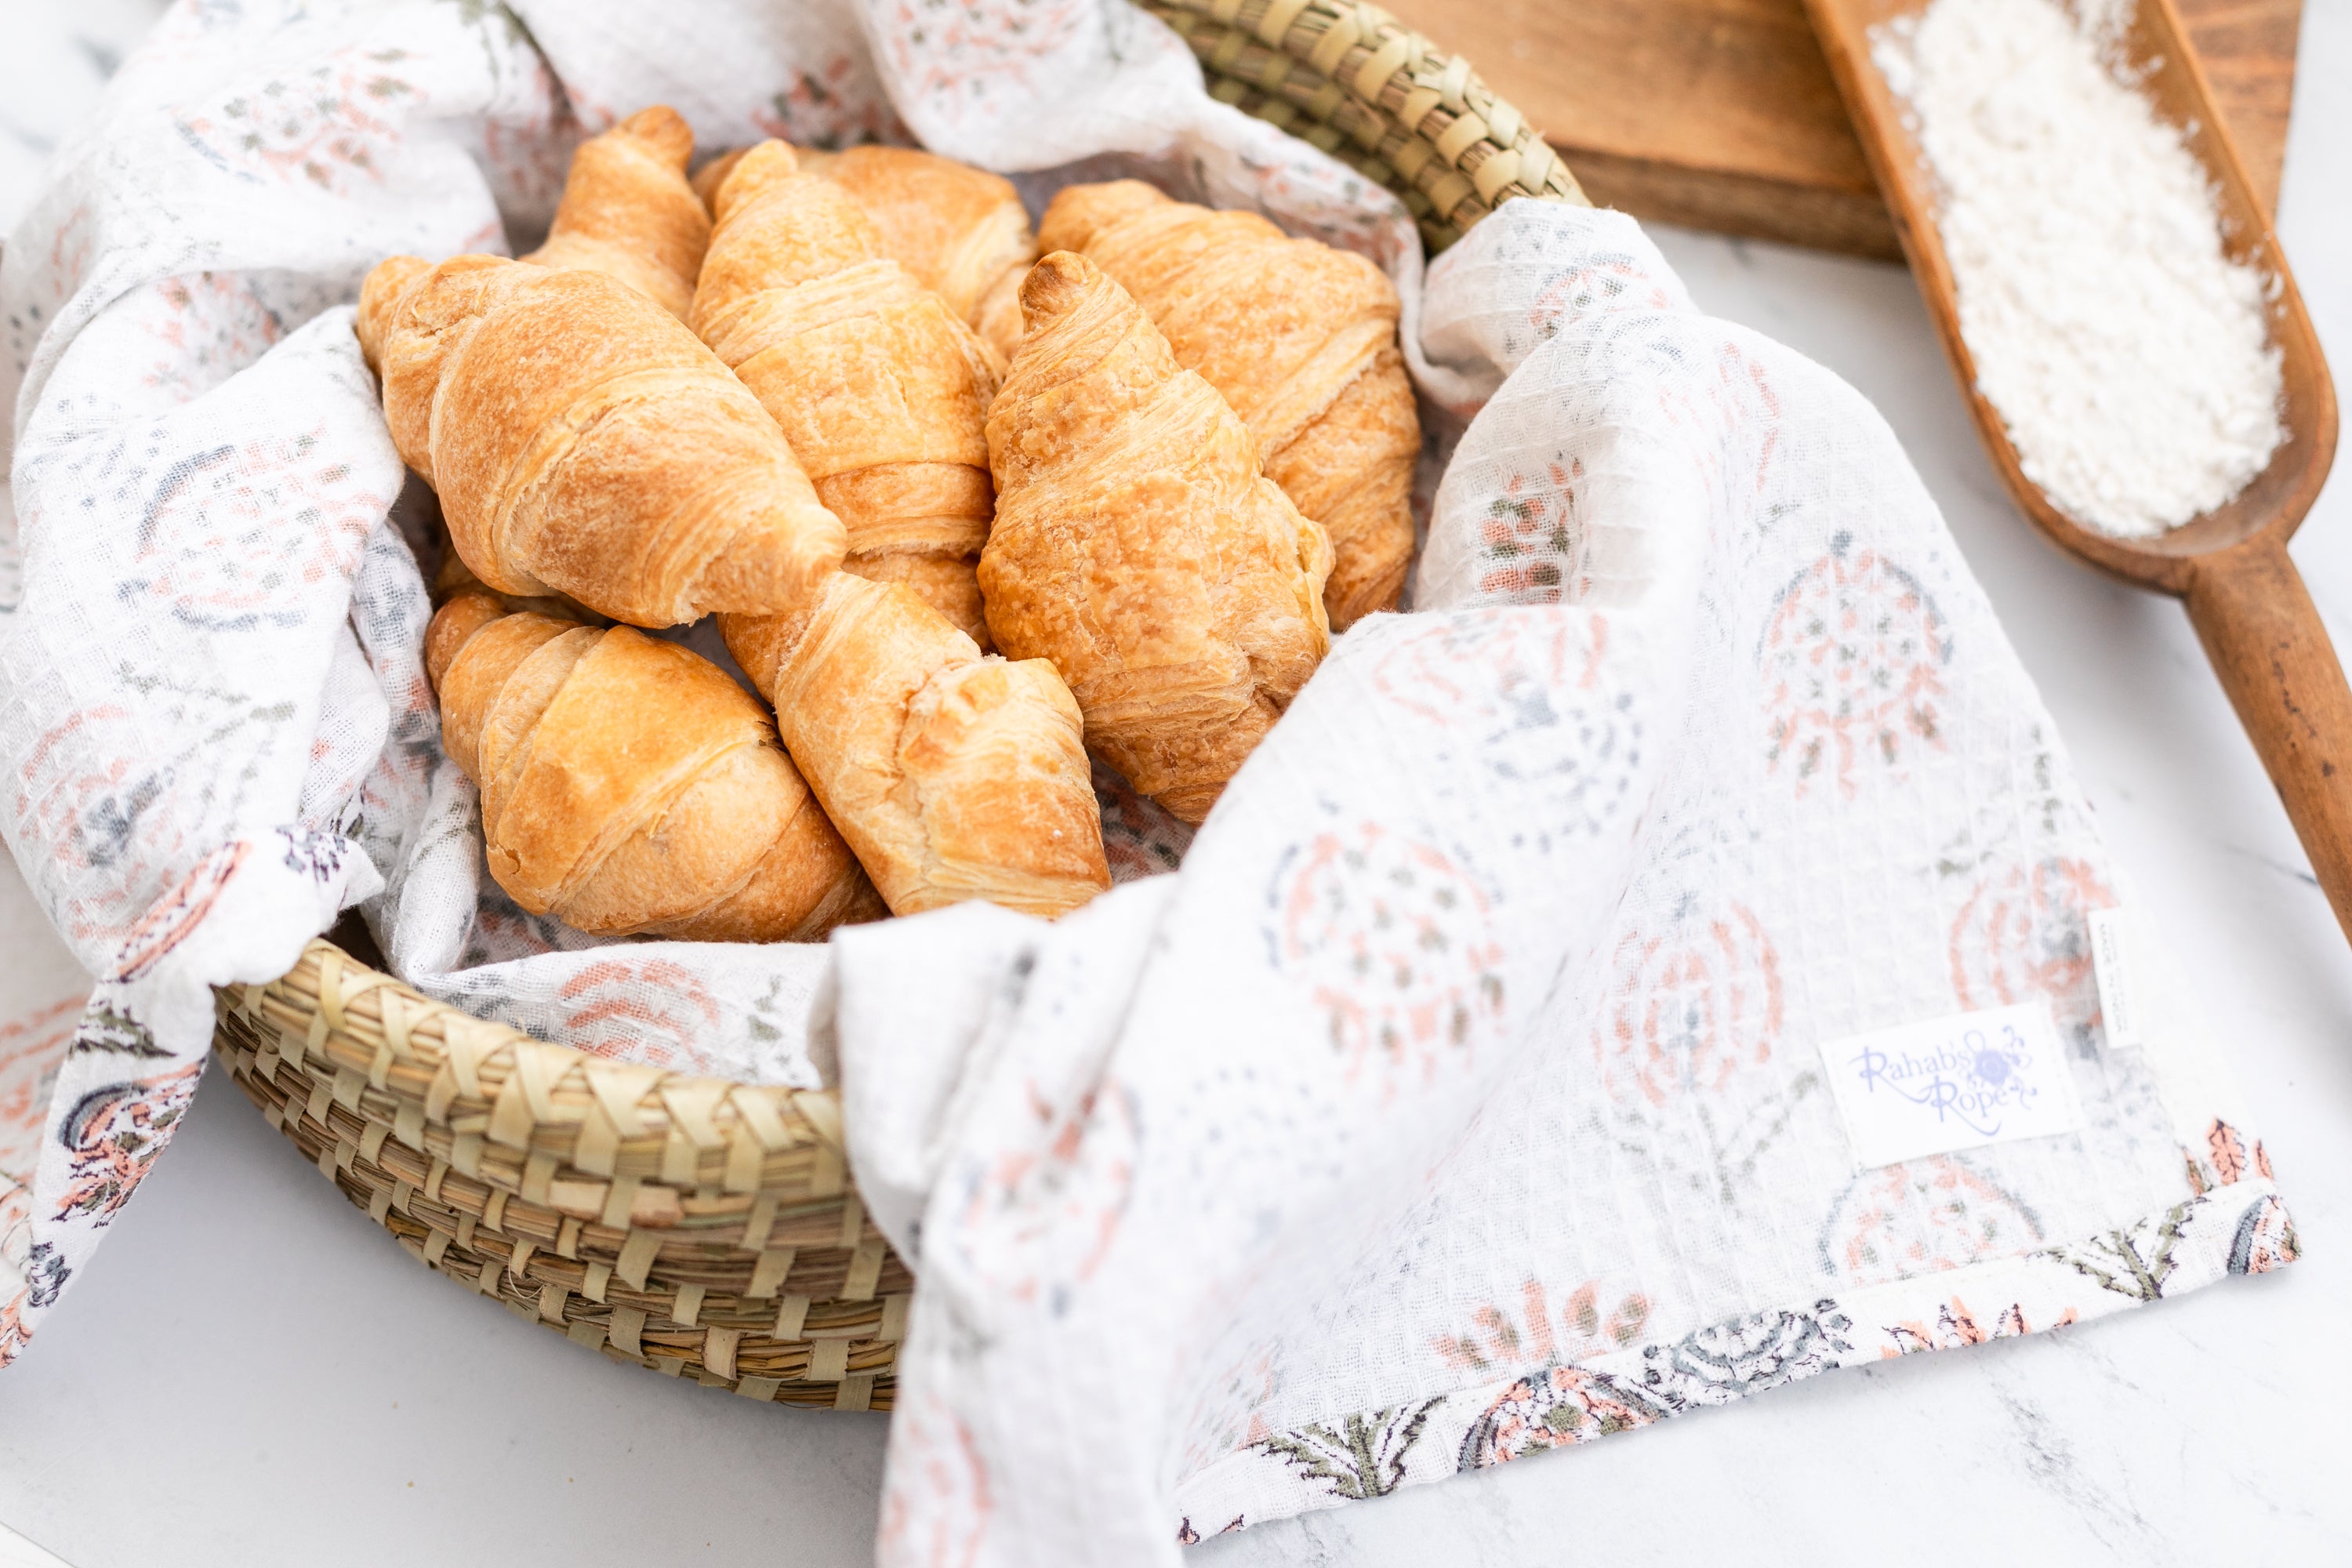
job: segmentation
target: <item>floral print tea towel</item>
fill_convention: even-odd
[[[1438,487],[1415,610],[1351,629],[1200,831],[1180,874],[1123,888],[1052,928],[972,908],[842,935],[834,1012],[856,1167],[875,1215],[920,1272],[885,1494],[885,1564],[1173,1562],[1178,1543],[1617,1433],[1838,1368],[2084,1321],[2294,1258],[2296,1237],[2210,1043],[2177,991],[2133,1048],[2105,1038],[2087,918],[2129,901],[2040,701],[1891,432],[1858,394],[1795,353],[1699,312],[1634,224],[1619,215],[1514,202],[1429,267],[1420,340],[1468,425]],[[2076,1129],[1858,1169],[1820,1047],[1898,1025],[2042,1008],[2033,1074],[2080,1104]],[[2027,1064],[1989,1049],[1953,1067],[1995,1087]],[[2151,951],[2142,980],[2178,973]]]
[[[0,257],[14,526],[0,537],[0,822],[33,898],[96,989],[27,1001],[37,1023],[0,1042],[0,1363],[19,1353],[166,1143],[205,1059],[215,984],[269,980],[353,903],[404,979],[541,1035],[625,1058],[809,1085],[838,1070],[861,1191],[921,1277],[891,1443],[881,1555],[890,1565],[1167,1563],[1183,1541],[1619,1431],[1836,1367],[2090,1318],[2293,1258],[2295,1239],[2215,1056],[2179,997],[2147,994],[2138,1046],[2105,1038],[2084,921],[2129,893],[2097,837],[2047,716],[1888,430],[1852,390],[1782,347],[1702,315],[1630,219],[1516,202],[1424,271],[1403,209],[1371,180],[1208,97],[1181,42],[1122,0],[674,0],[662,6],[431,0],[183,1],[131,61]],[[680,107],[708,145],[905,136],[1017,174],[1033,202],[1070,180],[1132,173],[1365,251],[1398,281],[1409,363],[1427,400],[1434,497],[1414,610],[1351,630],[1194,840],[1103,779],[1118,890],[1055,926],[972,907],[848,932],[829,948],[591,942],[517,910],[482,874],[472,790],[444,756],[420,659],[425,498],[404,483],[349,326],[355,285],[382,255],[519,249],[537,237],[579,137],[648,101]],[[2081,1131],[1859,1170],[1820,1073],[1819,1044],[1924,1019],[2039,1001],[2051,1009]]]

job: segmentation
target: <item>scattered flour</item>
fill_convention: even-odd
[[[2180,136],[2113,67],[2132,0],[2081,0],[2074,16],[2053,0],[1935,0],[1925,12],[1875,30],[1873,60],[1906,106],[1937,185],[1939,229],[1956,281],[1960,331],[1976,362],[1979,388],[2001,416],[2024,472],[2071,519],[2114,536],[2151,537],[2226,501],[2263,468],[2281,439],[2282,356],[2267,341],[2263,274],[2225,258],[2210,181]]]

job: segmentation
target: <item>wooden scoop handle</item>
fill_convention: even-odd
[[[2258,535],[2231,549],[2197,556],[2186,595],[2188,612],[2221,680],[2279,792],[2316,876],[2348,938],[2352,936],[2352,693],[2313,601],[2289,557],[2284,539]]]

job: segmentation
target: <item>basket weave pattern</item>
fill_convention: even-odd
[[[1450,245],[1480,218],[1514,195],[1590,205],[1568,167],[1517,109],[1493,94],[1461,57],[1448,55],[1372,5],[1334,0],[1142,0],[1147,9],[1175,28],[1199,58],[1213,97],[1294,133],[1396,192],[1412,213],[1432,254]]]
[[[728,1083],[606,1061],[434,1003],[319,940],[280,981],[217,993],[216,1047],[242,1089],[351,1199],[428,1267],[608,1356],[763,1400],[843,1409],[888,1408],[912,1279],[870,1222],[846,1177],[837,1100],[830,1093]]]

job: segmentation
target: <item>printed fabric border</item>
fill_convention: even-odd
[[[1176,1540],[1186,1544],[1214,1535],[1588,1441],[1696,1409],[1721,1405],[1834,1369],[1922,1352],[1959,1348],[2099,1318],[2216,1282],[2229,1276],[2271,1272],[2298,1257],[2295,1229],[2266,1171],[2250,1170],[2157,1214],[2074,1243],[1752,1313],[1693,1331],[1680,1339],[1540,1367],[1393,1408],[1354,1413],[1265,1436],[1201,1470],[1179,1485]]]

